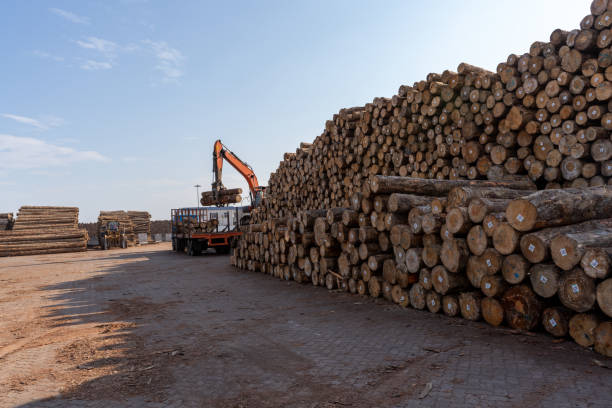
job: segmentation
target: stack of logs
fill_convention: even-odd
[[[205,221],[198,222],[195,218],[189,217],[183,217],[176,225],[177,229],[177,233],[189,234],[198,233],[210,233],[216,231],[219,223],[217,219],[212,219]]]
[[[234,189],[224,189],[217,192],[213,191],[206,191],[201,193],[201,198],[200,203],[204,206],[218,205],[222,205],[240,203],[242,200],[242,188],[236,188]]]
[[[127,214],[132,222],[133,226],[133,230],[135,234],[147,234],[148,238],[151,234],[151,216],[148,212],[144,211],[128,211]]]
[[[19,209],[12,231],[0,231],[0,256],[10,256],[44,254],[85,251],[87,247],[88,235],[85,229],[78,229],[78,207],[44,207],[24,206]]]
[[[432,74],[411,86],[402,86],[393,98],[378,98],[363,107],[343,109],[325,124],[324,132],[311,143],[302,143],[295,153],[286,153],[276,172],[271,175],[265,201],[252,213],[251,224],[231,259],[239,267],[374,296],[382,295],[398,303],[463,316],[527,330],[541,326],[558,337],[567,333],[583,345],[592,345],[603,354],[612,355],[609,262],[612,245],[608,221],[591,221],[612,216],[607,208],[608,190],[602,187],[612,183],[612,1],[596,0],[576,31],[554,30],[548,42],[534,42],[526,54],[512,54],[492,72],[463,63],[454,71]],[[410,192],[377,186],[381,176],[411,177],[427,183]],[[469,189],[452,191],[444,181],[486,180],[502,184],[453,186]],[[529,188],[516,188],[521,179],[534,182]],[[395,195],[414,194],[416,201]],[[477,192],[504,189],[504,193]],[[541,190],[522,202],[534,189]]]
[[[0,213],[0,231],[4,230],[8,230],[12,229],[13,221],[13,214],[11,213]]]
[[[109,222],[117,222],[119,225],[119,232],[125,235],[128,247],[135,246],[137,242],[134,230],[134,225],[127,211],[117,210],[119,211],[100,211],[97,224],[97,230],[98,240],[101,246],[103,242],[102,234],[106,233],[107,227]]]
[[[477,181],[462,180],[450,181],[384,176],[373,176],[362,193],[355,193],[351,200],[351,207],[301,212],[296,216],[250,225],[234,252],[232,263],[241,268],[264,272],[279,277],[375,297],[381,296],[398,304],[473,320],[483,320],[495,326],[505,323],[514,329],[533,330],[541,327],[556,337],[571,336],[579,345],[592,346],[601,354],[612,355],[612,285],[610,257],[612,253],[612,219],[604,219],[612,215],[612,189],[604,187],[534,191],[535,186],[527,180]]]

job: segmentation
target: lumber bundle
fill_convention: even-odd
[[[134,229],[134,225],[131,218],[127,212],[122,210],[116,211],[100,211],[97,224],[97,230],[98,240],[102,246],[103,236],[107,230],[108,222],[117,222],[119,226],[119,232],[125,235],[126,240],[128,247],[137,245],[136,237]]]
[[[295,153],[286,153],[277,170],[271,174],[264,204],[255,210],[230,260],[237,267],[363,295],[383,297],[398,304],[497,325],[505,324],[520,330],[545,330],[557,337],[571,336],[577,343],[607,355],[612,354],[612,281],[610,276],[612,197],[612,76],[612,2],[595,0],[579,29],[571,31],[555,30],[547,42],[534,42],[526,54],[512,54],[492,72],[463,63],[456,70],[431,75],[411,86],[402,86],[393,98],[377,98],[366,106],[343,109],[326,123],[323,133],[311,143],[302,143]]]
[[[203,206],[220,205],[239,203],[242,201],[242,188],[236,188],[234,189],[225,189],[218,192],[210,191],[206,191],[201,193],[201,198],[200,202]],[[217,194],[217,198],[215,200],[215,194]]]
[[[78,228],[78,207],[44,207],[22,206],[19,211],[11,231],[0,231],[0,256],[10,256],[44,254],[85,251],[87,247],[88,235],[86,230]]]
[[[13,214],[11,213],[0,213],[0,231],[4,230],[8,230],[12,229],[13,221]]]

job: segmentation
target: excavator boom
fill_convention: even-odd
[[[213,154],[213,170],[214,180],[212,184],[213,192],[218,192],[225,189],[222,182],[222,177],[223,161],[225,160],[241,174],[245,179],[249,187],[254,207],[257,206],[263,197],[264,187],[259,186],[257,178],[252,168],[224,145],[220,140],[217,140],[214,145]]]

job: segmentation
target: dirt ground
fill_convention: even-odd
[[[228,256],[210,255],[194,258],[172,253],[169,244],[158,244],[125,250],[91,251],[86,253],[0,258],[0,407],[321,407],[403,407],[422,406],[535,407],[612,407],[612,361],[569,342],[558,342],[545,335],[526,335],[471,322],[398,307],[387,302],[275,279],[230,268]]]

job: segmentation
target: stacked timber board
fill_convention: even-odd
[[[252,219],[230,260],[241,268],[374,297],[382,296],[400,305],[502,325],[521,330],[544,330],[558,337],[571,336],[577,343],[612,356],[612,284],[610,261],[612,254],[612,137],[612,2],[596,0],[576,31],[554,30],[548,42],[533,42],[527,54],[511,55],[492,72],[461,63],[456,71],[433,74],[411,86],[402,86],[393,98],[377,98],[367,106],[344,109],[326,123],[324,132],[311,143],[302,143],[295,153],[287,153],[271,178],[263,205],[253,212]]]
[[[97,233],[100,244],[104,241],[102,237],[106,232],[108,223],[111,222],[118,222],[120,232],[125,235],[128,247],[136,245],[136,236],[134,230],[134,224],[127,211],[119,210],[117,211],[100,211],[97,224]]]
[[[13,214],[11,213],[0,213],[0,231],[4,230],[8,230],[12,229],[13,221]]]
[[[30,255],[85,251],[88,239],[87,231],[78,228],[78,207],[44,207],[24,206],[19,209],[12,231],[0,231],[0,256]]]

